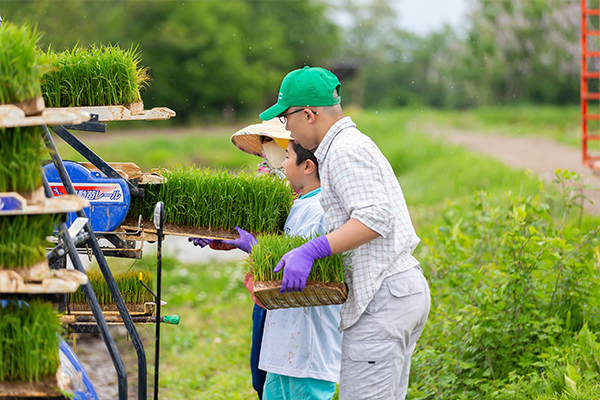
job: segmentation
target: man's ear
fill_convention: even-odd
[[[310,124],[314,123],[316,119],[316,115],[311,109],[307,108],[304,111],[303,115],[305,116],[307,122]]]
[[[315,163],[311,160],[307,159],[304,163],[304,175],[308,175],[314,172],[316,167]]]

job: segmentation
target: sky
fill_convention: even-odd
[[[440,31],[446,22],[459,31],[464,24],[464,17],[467,11],[469,0],[390,0],[390,4],[394,5],[398,11],[400,20],[400,27],[408,31],[423,35],[433,31]]]

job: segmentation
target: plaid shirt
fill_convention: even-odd
[[[420,264],[411,254],[420,240],[414,230],[402,191],[390,164],[372,140],[358,130],[350,117],[345,117],[334,124],[329,130],[315,152],[319,165],[322,194],[321,203],[325,212],[325,220],[329,232],[338,229],[351,218],[356,219],[381,236],[351,251],[350,256],[350,265],[345,272],[345,279],[349,289],[348,300],[342,305],[340,331],[350,328],[360,317],[386,277],[409,269]]]

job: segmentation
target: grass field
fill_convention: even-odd
[[[538,185],[537,181],[500,163],[459,148],[439,143],[422,134],[419,127],[427,121],[445,126],[500,132],[522,126],[524,131],[542,136],[570,138],[569,124],[563,119],[576,113],[571,109],[529,108],[520,111],[514,122],[489,110],[477,110],[464,113],[456,113],[428,110],[422,114],[417,110],[365,111],[349,113],[362,131],[372,137],[387,157],[399,178],[418,234],[424,239],[415,252],[417,258],[426,261],[428,250],[424,242],[431,237],[442,219],[441,211],[447,203],[460,203],[472,198],[474,190],[482,189],[492,195],[507,192],[527,194],[534,193]],[[169,302],[168,314],[181,314],[181,325],[165,327],[162,331],[161,375],[161,397],[171,399],[254,399],[248,364],[250,347],[252,302],[242,284],[245,271],[242,263],[183,264],[174,259],[164,260],[163,285],[164,299]],[[85,142],[109,161],[134,161],[144,169],[172,164],[254,169],[258,159],[240,152],[229,141],[229,137],[238,127],[207,128],[199,127],[174,130],[171,136],[166,127],[143,136],[139,131],[120,135],[119,142],[109,140],[110,135],[101,140]],[[136,263],[136,267],[152,267],[155,255],[147,253],[145,259]],[[60,151],[64,158],[78,159],[60,144]],[[132,262],[120,260],[113,263],[120,268],[127,268]],[[513,115],[510,109],[498,109],[498,114]]]

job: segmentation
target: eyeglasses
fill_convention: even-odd
[[[306,109],[307,108],[302,108],[288,113],[279,115],[278,118],[282,124],[287,122],[287,116],[300,112]],[[310,110],[316,115],[318,115],[318,112],[316,111]]]

